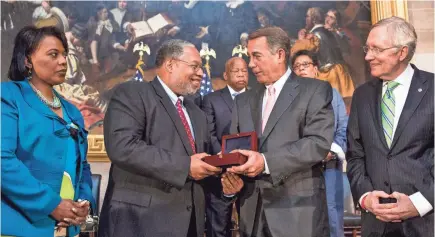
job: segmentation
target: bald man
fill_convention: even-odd
[[[229,134],[233,102],[234,98],[239,94],[245,92],[248,82],[248,70],[246,62],[242,58],[234,57],[228,60],[225,65],[225,71],[223,75],[224,79],[227,83],[227,87],[204,96],[201,107],[207,116],[208,128],[211,134],[211,139],[212,153],[217,155],[221,150],[222,136]],[[208,180],[209,181],[205,188],[206,196],[206,213],[207,217],[206,228],[206,237],[227,237],[231,236],[231,214],[232,202],[222,197],[222,185],[219,178],[209,177]]]

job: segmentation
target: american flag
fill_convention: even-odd
[[[141,58],[138,61],[137,65],[136,63],[136,69],[137,69],[134,78],[133,76],[133,80],[142,82],[144,81],[143,74],[144,72],[142,68],[142,65],[145,66],[145,64]]]
[[[201,84],[200,91],[201,96],[204,96],[212,92],[213,92],[213,90],[211,80],[207,73],[206,72],[205,68],[203,71],[204,72],[202,78]]]
[[[133,76],[133,80],[142,82],[143,81],[143,77],[141,72],[139,71],[141,70],[136,70],[136,73],[134,77]]]

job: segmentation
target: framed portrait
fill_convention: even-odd
[[[367,81],[369,77],[362,49],[372,24],[383,18],[395,15],[407,18],[407,1],[351,1],[164,1],[41,1],[1,1],[2,60],[1,61],[2,81],[6,81],[13,47],[13,40],[20,29],[26,25],[45,26],[56,26],[64,31],[68,41],[69,50],[67,60],[68,71],[65,83],[56,86],[56,90],[80,110],[85,120],[85,124],[89,132],[88,161],[93,162],[109,162],[106,152],[103,133],[105,112],[114,89],[118,84],[131,80],[148,81],[153,80],[156,76],[154,63],[158,47],[167,39],[178,38],[192,42],[202,53],[204,69],[204,78],[209,79],[214,90],[222,88],[226,85],[222,77],[226,61],[231,57],[241,57],[248,61],[246,51],[247,35],[252,31],[261,27],[278,26],[285,30],[290,37],[293,54],[297,49],[305,49],[306,45],[300,43],[304,35],[315,34],[313,29],[317,26],[323,27],[338,37],[336,47],[340,54],[337,63],[343,65],[343,77],[329,83],[339,91],[348,106],[355,88]],[[254,87],[257,83],[254,76],[250,75],[249,86]],[[321,66],[327,72],[329,66],[325,64]],[[310,48],[317,52],[322,49]]]

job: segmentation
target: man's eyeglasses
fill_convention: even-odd
[[[314,63],[310,62],[304,62],[300,64],[296,64],[293,66],[293,70],[305,69],[306,68],[310,66],[308,65],[314,65]]]
[[[184,63],[193,69],[194,72],[196,72],[203,67],[202,66],[201,64],[190,64],[189,62],[182,60],[174,58],[173,60],[182,62]]]
[[[364,46],[362,47],[365,54],[366,52],[366,54],[370,51],[374,54],[372,55],[377,55],[385,51],[386,50],[394,48],[400,48],[400,46],[396,46],[385,48],[381,48],[375,47],[371,48],[367,46]]]

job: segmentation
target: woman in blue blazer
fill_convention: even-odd
[[[84,127],[84,122],[79,110],[61,97],[53,90],[53,86],[65,82],[66,66],[66,58],[68,47],[65,35],[54,27],[37,28],[31,26],[23,28],[16,36],[13,55],[8,75],[11,82],[1,83],[1,224],[1,236],[35,237],[48,236],[77,236],[90,208],[95,204],[92,195],[92,185],[90,167],[86,160],[87,144],[87,133]]]

